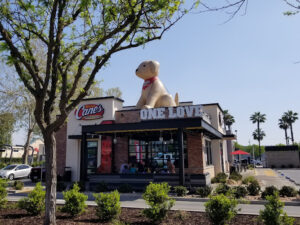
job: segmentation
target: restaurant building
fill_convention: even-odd
[[[113,97],[83,99],[75,111],[71,112],[65,125],[56,133],[57,143],[57,158],[58,174],[62,175],[66,166],[72,170],[72,181],[87,181],[91,184],[103,182],[119,184],[124,183],[141,184],[141,186],[152,181],[157,182],[166,181],[173,185],[185,185],[198,186],[210,184],[210,179],[220,172],[229,173],[229,156],[233,149],[227,149],[235,136],[224,130],[223,111],[218,103],[195,105],[191,102],[181,102],[177,107],[171,107],[144,109],[123,106],[124,100]],[[168,170],[168,161],[175,166],[175,173]],[[136,171],[133,175],[129,170],[124,172],[125,168],[136,167]]]

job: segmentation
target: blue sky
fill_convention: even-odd
[[[159,61],[161,66],[159,77],[173,96],[178,91],[180,101],[192,101],[196,104],[218,102],[223,109],[227,109],[235,118],[236,122],[232,130],[237,130],[238,142],[242,144],[255,143],[252,137],[252,133],[256,126],[249,121],[250,114],[259,111],[267,115],[267,121],[261,126],[267,135],[262,142],[263,146],[284,143],[284,131],[278,128],[278,120],[285,111],[290,110],[300,113],[300,91],[299,87],[300,81],[299,71],[300,65],[294,62],[300,61],[300,48],[299,41],[300,37],[299,24],[300,15],[290,16],[284,16],[283,12],[291,9],[281,0],[249,0],[248,8],[246,14],[241,13],[228,23],[222,24],[227,18],[226,13],[219,12],[200,14],[189,14],[173,27],[170,31],[166,33],[162,40],[150,43],[143,47],[120,52],[112,57],[108,66],[98,74],[97,78],[105,80],[102,84],[105,89],[117,86],[123,91],[124,105],[135,105],[139,97],[143,81],[135,76],[134,71],[141,61],[152,59]],[[300,142],[300,120],[294,124],[294,134],[296,142]],[[20,144],[24,138],[22,132],[18,132],[14,137],[14,144]]]

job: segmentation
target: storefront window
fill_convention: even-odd
[[[138,168],[140,173],[141,172],[164,173],[168,173],[167,160],[170,159],[175,168],[179,168],[179,152],[178,143],[174,141],[172,144],[170,141],[152,141],[148,142],[130,139],[129,143],[129,158],[128,163]],[[187,157],[186,142],[184,142],[184,147],[185,167],[188,167],[187,162]],[[143,165],[144,171],[141,171],[141,166],[139,165]]]
[[[206,163],[207,167],[208,165],[212,165],[212,154],[211,145],[211,141],[205,140],[205,153]]]
[[[97,160],[98,142],[96,141],[88,141],[87,144],[87,154],[88,152],[87,159],[87,174],[95,174],[96,172],[97,164]]]

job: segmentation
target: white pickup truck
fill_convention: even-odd
[[[173,154],[171,153],[160,153],[162,152],[158,153],[156,157],[154,157],[154,160],[156,160],[158,165],[161,166],[159,165],[163,165],[164,162],[166,165],[167,159],[170,159],[173,164],[174,164],[175,160],[173,157]]]

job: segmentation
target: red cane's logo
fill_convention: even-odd
[[[93,104],[88,104],[80,106],[75,112],[75,115],[76,119],[81,120],[91,120],[98,119],[102,118],[104,113],[104,109],[102,105],[100,103],[99,105]]]

